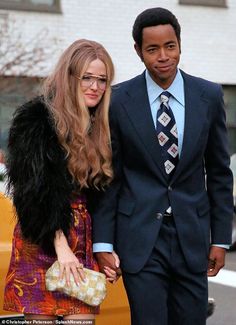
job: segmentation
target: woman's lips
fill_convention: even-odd
[[[97,99],[98,97],[98,95],[96,94],[86,94],[86,96],[92,99]]]

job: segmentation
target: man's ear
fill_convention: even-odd
[[[143,63],[143,61],[142,50],[140,48],[137,44],[136,42],[134,45],[134,47],[136,52],[140,58]]]

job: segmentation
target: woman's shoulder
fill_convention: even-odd
[[[49,114],[48,108],[47,107],[44,101],[43,96],[38,96],[29,101],[25,103],[21,106],[17,108],[14,114],[15,117],[18,116],[30,118],[34,118],[35,117],[37,119],[44,118],[48,118]]]
[[[21,128],[31,129],[31,130],[35,128],[39,130],[40,129],[45,129],[43,130],[49,129],[53,129],[53,120],[49,110],[47,106],[44,101],[43,96],[39,96],[25,103],[21,106],[17,108],[13,116],[12,126],[17,127],[23,129]]]
[[[13,116],[12,122],[10,130],[10,138],[15,135],[19,135],[26,138],[30,137],[31,139],[35,136],[36,138],[45,136],[54,135],[55,132],[53,120],[49,111],[44,101],[42,96],[33,99],[27,102],[21,106],[17,108]]]

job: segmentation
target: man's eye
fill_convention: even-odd
[[[150,48],[146,51],[148,51],[148,53],[153,53],[155,50],[155,48]]]

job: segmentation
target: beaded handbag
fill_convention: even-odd
[[[67,295],[71,296],[80,300],[89,305],[94,306],[99,306],[104,299],[106,295],[106,276],[102,273],[85,268],[83,268],[84,273],[86,278],[84,282],[82,281],[77,285],[72,274],[70,276],[70,287],[66,283],[65,277],[61,280],[59,280],[59,273],[60,273],[58,261],[55,261],[51,267],[47,270],[45,279],[46,285],[47,290],[52,291],[58,291],[62,292]]]

